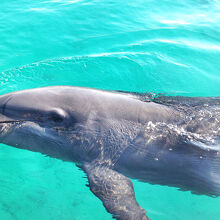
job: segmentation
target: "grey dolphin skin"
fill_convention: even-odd
[[[131,178],[146,182],[177,187],[181,190],[189,190],[193,193],[211,196],[220,196],[220,98],[216,97],[210,98],[200,98],[161,96],[151,97],[145,94],[99,90],[95,89],[66,86],[55,86],[14,92],[0,96],[0,142],[11,146],[41,153],[59,159],[76,163],[87,175],[90,189],[102,202],[108,212],[112,214],[114,218],[126,220],[130,219],[139,220],[148,219],[145,210],[139,206],[136,200]]]

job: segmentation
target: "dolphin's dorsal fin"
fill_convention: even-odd
[[[83,169],[86,173],[88,177],[89,185],[90,189],[102,202],[107,211],[112,214],[114,218],[122,220],[149,220],[149,218],[145,215],[146,211],[138,205],[137,201],[136,201],[132,182],[128,178],[121,174],[107,167],[100,165],[96,166],[89,164],[83,165]]]

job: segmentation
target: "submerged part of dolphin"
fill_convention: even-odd
[[[90,189],[103,203],[108,212],[118,219],[148,219],[145,210],[140,207],[136,201],[132,183],[129,178],[133,178],[150,183],[174,186],[182,190],[190,190],[194,193],[212,196],[220,196],[220,98],[200,98],[174,97],[151,97],[144,94],[116,92],[105,91],[86,88],[56,86],[22,91],[7,94],[0,96],[0,142],[16,147],[39,152],[59,159],[76,163],[87,175]]]

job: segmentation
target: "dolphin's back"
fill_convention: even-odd
[[[147,121],[141,133],[136,136],[130,145],[124,152],[121,158],[121,162],[126,164],[121,166],[122,172],[126,173],[127,175],[140,180],[157,184],[175,186],[183,190],[189,190],[197,194],[205,194],[211,196],[220,196],[220,97],[203,98],[185,97],[178,96],[174,97],[168,96],[160,96],[152,97],[137,94],[136,96],[143,101],[156,103],[162,106],[166,106],[171,111],[178,111],[180,116],[177,121]]]

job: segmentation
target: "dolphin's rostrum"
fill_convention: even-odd
[[[146,182],[177,187],[182,190],[189,190],[197,194],[203,194],[211,196],[220,196],[220,98],[198,98],[162,96],[154,97],[146,94],[114,92],[86,88],[62,86],[55,86],[14,92],[0,96],[0,142],[12,146],[42,153],[59,159],[76,163],[87,175],[90,189],[102,202],[108,212],[118,219],[130,219],[139,220],[148,219],[145,210],[139,206],[136,200],[132,183],[129,177]]]

